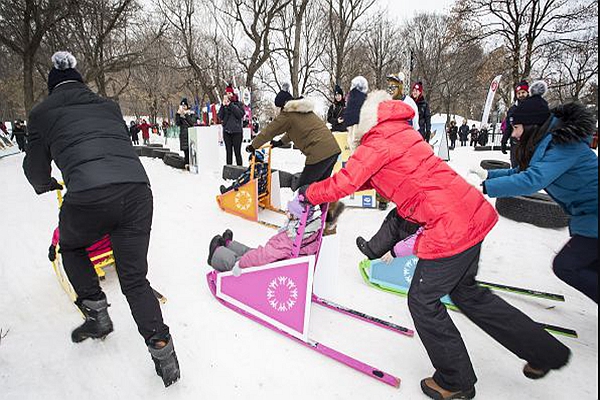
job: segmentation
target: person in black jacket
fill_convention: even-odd
[[[463,124],[460,126],[459,131],[459,137],[461,144],[462,147],[467,146],[468,139],[469,133],[469,129],[468,124],[466,119],[463,119]]]
[[[344,93],[340,86],[336,85],[335,87],[334,100],[333,104],[329,107],[328,112],[327,120],[331,126],[331,132],[346,132],[347,128],[343,117],[346,106],[346,103],[344,97]]]
[[[63,188],[51,174],[52,161],[59,167],[68,190],[59,214],[60,248],[66,273],[77,295],[76,303],[87,320],[71,334],[72,341],[77,343],[89,338],[103,338],[113,331],[113,325],[107,310],[108,302],[85,248],[109,234],[122,291],[126,297],[139,332],[144,338],[155,365],[156,370],[166,387],[179,379],[179,367],[168,325],[164,324],[159,304],[146,277],[148,269],[147,256],[153,212],[153,200],[148,177],[129,139],[127,127],[118,104],[93,93],[84,83],[81,75],[75,68],[77,59],[67,52],[57,52],[51,57],[54,65],[49,74],[48,81],[49,96],[30,111],[29,118],[30,141],[23,164],[25,174],[37,195]]]
[[[183,98],[181,102],[178,110],[176,116],[176,125],[180,127],[180,133],[179,137],[180,145],[180,150],[183,151],[186,164],[190,164],[190,156],[188,138],[188,128],[193,127],[196,121],[196,115],[190,108],[187,98]]]
[[[140,129],[136,123],[133,119],[130,123],[129,129],[129,133],[131,140],[134,145],[139,145],[139,138],[138,134],[140,130]]]
[[[489,134],[488,130],[486,126],[483,126],[479,132],[478,137],[478,144],[481,146],[486,146],[488,142],[489,138]]]
[[[21,152],[25,151],[26,147],[27,139],[26,141],[27,134],[26,127],[25,129],[24,121],[20,120],[15,120],[10,140],[16,139],[18,147]]]
[[[470,131],[470,146],[476,147],[474,146],[476,146],[478,142],[478,138],[479,132],[474,123]]]
[[[507,154],[507,147],[509,139],[511,144],[510,154],[511,158],[511,164],[513,168],[518,166],[516,154],[518,145],[518,141],[511,138],[513,130],[512,124],[510,122],[514,112],[521,102],[522,102],[529,97],[529,83],[523,79],[515,88],[516,101],[509,109],[507,113],[506,120],[508,122],[505,127],[501,141],[501,149],[503,154]]]
[[[233,153],[235,152],[236,163],[239,167],[243,165],[241,150],[243,135],[242,121],[245,114],[244,107],[235,94],[232,86],[226,87],[226,94],[218,113],[218,118],[222,121],[223,133],[223,137],[226,149],[226,164],[231,165],[233,161]]]
[[[424,140],[429,143],[431,136],[431,113],[430,108],[428,103],[425,99],[423,93],[424,90],[422,82],[416,82],[412,88],[411,95],[415,102],[416,103],[419,115],[418,116],[418,129],[419,133],[423,136]]]
[[[458,138],[458,129],[454,120],[453,119],[450,123],[449,127],[447,129],[447,133],[451,143],[450,149],[455,149],[456,142]]]

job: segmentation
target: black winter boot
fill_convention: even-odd
[[[225,241],[225,242],[229,242],[233,240],[233,232],[229,229],[227,229],[223,232],[222,237]]]
[[[218,235],[214,236],[209,245],[209,249],[208,264],[211,265],[212,258],[216,249],[221,246],[225,246],[225,241],[221,235]]]
[[[85,316],[86,320],[81,326],[72,331],[72,341],[78,343],[88,338],[98,339],[102,339],[113,331],[113,325],[107,310],[109,306],[105,297],[99,301],[86,300],[75,302]]]
[[[370,260],[374,260],[378,258],[372,251],[369,247],[368,242],[363,238],[359,236],[356,240],[356,244],[360,251]]]
[[[157,341],[147,347],[148,348],[155,366],[155,370],[158,376],[160,376],[163,380],[164,386],[167,387],[179,380],[180,376],[180,371],[177,357],[175,352],[172,338],[170,336],[164,345],[165,341]],[[159,347],[162,342],[163,346]]]
[[[220,187],[220,193],[222,194],[226,194],[224,193],[228,192],[228,188],[226,186],[222,185]]]

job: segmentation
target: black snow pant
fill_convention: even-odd
[[[154,340],[168,339],[170,329],[163,322],[160,306],[146,277],[148,270],[147,257],[153,213],[153,199],[151,190],[147,184],[127,184],[122,186],[118,197],[105,202],[80,204],[69,203],[68,194],[61,208],[59,225],[60,237],[60,251],[62,255],[64,268],[74,289],[78,296],[78,302],[85,300],[98,300],[104,297],[97,275],[86,249],[105,235],[109,234],[116,265],[116,269],[122,292],[126,297],[139,331],[149,345]]]
[[[455,305],[474,323],[510,351],[537,369],[557,369],[569,362],[570,350],[546,331],[543,327],[487,289],[476,284],[476,278],[480,256],[481,244],[477,245],[455,256],[433,260],[419,260],[408,295],[408,304],[417,331],[435,369],[433,378],[438,385],[449,391],[459,391],[471,389],[475,384],[477,379],[463,340],[440,299],[444,295],[449,294]]]
[[[26,150],[26,140],[25,135],[17,134],[19,135],[15,135],[18,147],[21,152],[25,152]]]
[[[226,150],[226,165],[232,165],[233,161],[233,154],[235,151],[236,165],[241,166],[243,165],[243,161],[241,152],[241,148],[243,139],[243,132],[233,133],[225,132],[223,136]]]
[[[398,242],[405,239],[409,236],[415,234],[421,225],[406,220],[399,216],[395,207],[387,215],[378,231],[367,243],[367,245],[371,252],[375,257],[375,259],[380,258],[393,248]]]
[[[456,140],[456,138],[452,138],[450,139],[451,141],[451,149],[455,149],[456,145],[457,138]]]
[[[330,177],[339,156],[339,153],[334,155],[319,162],[315,164],[309,165],[305,165],[297,184],[298,188],[305,185],[309,185],[313,183],[322,181]]]
[[[598,253],[598,239],[580,236],[576,235],[568,242],[555,258],[553,264],[553,270],[557,277],[569,285],[581,292],[598,304],[598,268],[599,264]]]

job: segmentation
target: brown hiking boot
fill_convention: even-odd
[[[546,369],[537,369],[533,367],[528,363],[524,366],[523,371],[524,375],[528,378],[533,380],[537,380],[542,378],[546,376],[550,370]]]
[[[421,381],[421,388],[424,394],[431,398],[435,400],[441,400],[464,399],[473,399],[476,394],[474,387],[470,389],[456,392],[452,392],[445,389],[440,386],[435,382],[433,378],[427,378]]]

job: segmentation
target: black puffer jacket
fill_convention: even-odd
[[[222,121],[223,132],[227,134],[237,134],[243,132],[242,121],[245,114],[244,107],[241,102],[237,101],[231,101],[229,105],[220,107],[218,114],[219,119]]]
[[[339,102],[335,102],[329,107],[328,112],[327,120],[331,125],[331,132],[346,132],[347,128],[345,121],[339,122],[339,119],[344,117],[343,116],[346,108],[346,104],[343,100]]]
[[[33,108],[29,115],[29,143],[23,165],[26,177],[37,192],[47,191],[51,186],[51,162],[54,161],[62,173],[66,186],[70,192],[78,192],[119,183],[149,183],[148,177],[129,139],[128,130],[118,104],[93,93],[85,84],[78,82],[68,82],[56,87],[45,100]]]
[[[176,120],[175,118],[176,125],[180,127],[179,142],[180,140],[180,150],[184,151],[189,149],[188,136],[188,128],[193,127],[197,116],[193,112],[189,112],[183,116],[176,114]]]
[[[419,125],[417,129],[424,139],[429,140],[431,133],[431,112],[428,103],[422,95],[416,101],[417,108],[419,113]]]

